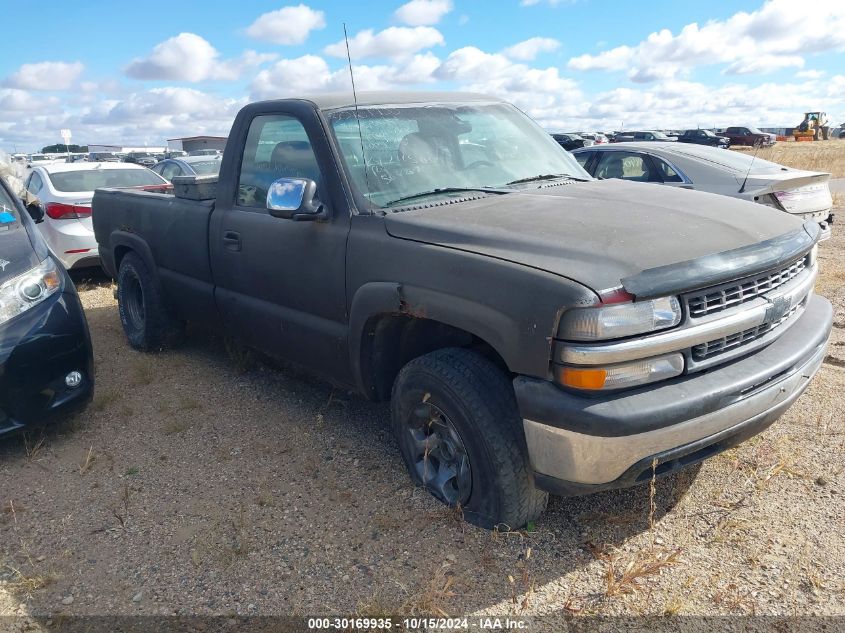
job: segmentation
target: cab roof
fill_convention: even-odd
[[[424,103],[502,102],[499,98],[478,93],[466,92],[438,91],[362,91],[357,94],[357,106],[390,105],[399,105]],[[292,99],[283,99],[280,101],[309,101],[315,104],[320,110],[329,110],[355,106],[352,90],[342,93],[326,93],[303,96]]]

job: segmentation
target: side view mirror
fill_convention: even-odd
[[[38,199],[30,201],[26,206],[27,211],[35,223],[40,223],[43,221],[45,214],[45,210],[43,206]]]
[[[297,221],[313,221],[325,217],[323,204],[319,200],[317,196],[317,185],[313,180],[302,178],[281,178],[274,181],[269,188],[266,200],[266,206],[272,216]]]

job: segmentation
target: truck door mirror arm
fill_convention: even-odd
[[[313,180],[302,178],[281,178],[274,181],[269,188],[266,200],[266,206],[271,215],[275,217],[297,221],[314,221],[326,218],[326,209],[317,196],[317,185]]]

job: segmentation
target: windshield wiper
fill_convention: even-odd
[[[480,187],[471,188],[453,187],[444,187],[408,195],[395,199],[384,204],[383,206],[391,206],[400,202],[404,202],[423,197],[444,193],[480,192],[501,194],[512,193],[511,191],[498,188]]]
[[[507,186],[512,185],[537,181],[567,178],[580,181],[586,181],[585,179],[572,176],[568,174],[543,174],[535,176],[519,179],[506,183]]]

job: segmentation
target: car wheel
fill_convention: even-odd
[[[391,403],[392,424],[403,459],[414,482],[424,487],[443,503],[460,509],[465,519],[484,528],[517,529],[536,519],[546,507],[548,495],[534,487],[521,420],[508,376],[483,356],[464,349],[450,348],[436,351],[414,359],[401,370],[394,384]]]
[[[181,337],[184,331],[184,323],[175,318],[165,304],[159,285],[142,259],[136,253],[127,253],[120,263],[117,280],[118,286],[117,294],[119,315],[124,331],[131,346],[138,350],[147,351],[159,350],[174,345]]]

